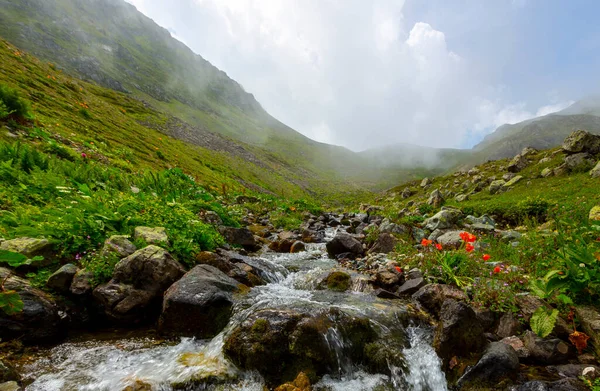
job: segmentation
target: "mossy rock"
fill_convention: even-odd
[[[327,287],[327,289],[338,292],[342,292],[347,291],[350,287],[351,280],[351,276],[347,273],[339,271],[335,271],[330,273],[327,277],[322,283],[321,285]]]

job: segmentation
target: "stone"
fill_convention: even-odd
[[[469,199],[469,196],[465,194],[461,193],[455,197],[455,201],[458,202],[463,202]]]
[[[594,135],[588,132],[581,130],[577,130],[569,135],[563,142],[562,147],[563,151],[568,154],[575,154],[585,152],[585,153],[596,154],[600,153],[600,136]]]
[[[486,227],[485,230],[491,230],[495,229],[495,222],[492,218],[487,215],[482,215],[482,216],[478,218],[470,215],[465,218],[465,221],[472,225],[483,227]]]
[[[443,248],[454,249],[459,249],[462,244],[462,240],[460,234],[464,231],[454,230],[453,231],[449,231],[443,234],[437,238],[437,242],[443,246]]]
[[[463,215],[459,209],[449,208],[444,208],[444,209],[424,221],[424,228],[432,231],[438,229],[447,229],[453,227]]]
[[[93,273],[84,269],[78,271],[74,276],[69,289],[71,293],[76,296],[83,296],[92,293],[93,287]]]
[[[384,289],[380,288],[373,290],[373,295],[379,298],[386,299],[392,299],[392,300],[396,299],[400,299],[400,296],[399,296],[394,293]]]
[[[265,281],[261,277],[261,270],[259,270],[255,267],[251,266],[244,262],[250,259],[245,257],[243,259],[233,260],[229,257],[228,258],[229,253],[223,253],[219,254],[205,251],[197,254],[196,257],[196,262],[199,264],[209,265],[218,269],[229,277],[249,287],[260,285],[264,285]]]
[[[480,173],[480,170],[478,168],[474,167],[475,168],[471,168],[467,173],[468,176],[474,176]]]
[[[240,246],[250,251],[254,251],[260,248],[255,239],[253,233],[247,228],[243,228],[227,227],[221,226],[223,227],[219,227],[219,231],[223,236],[228,243],[235,246]]]
[[[163,244],[168,243],[168,237],[166,233],[166,229],[163,227],[147,227],[139,226],[134,229],[134,239],[138,240],[142,240],[149,244]]]
[[[66,264],[53,273],[48,279],[46,283],[47,287],[55,290],[61,292],[69,292],[71,284],[74,277],[78,270],[76,266],[72,264]]]
[[[441,207],[444,203],[445,202],[444,198],[438,188],[431,193],[431,194],[427,202],[427,203],[435,208],[437,208]]]
[[[396,234],[404,234],[408,232],[409,232],[409,228],[403,225],[396,224],[391,222],[387,218],[382,221],[382,222],[379,228],[379,232],[381,233]]]
[[[590,176],[593,178],[600,178],[600,161],[598,161],[598,162],[590,172]]]
[[[17,382],[13,381],[9,381],[0,384],[0,391],[20,391],[21,389]]]
[[[517,231],[511,230],[509,231],[502,231],[500,232],[501,240],[504,242],[511,242],[516,240],[520,240],[522,238],[522,234]]]
[[[181,277],[185,272],[184,268],[164,249],[154,245],[150,245],[119,261],[115,266],[112,279],[109,283],[98,286],[93,292],[95,299],[102,305],[107,316],[114,320],[129,323],[136,323],[149,316],[153,316],[160,306],[160,300],[165,290]]]
[[[521,151],[520,155],[525,156],[531,155],[537,153],[538,151],[537,149],[530,147],[526,147]]]
[[[589,388],[583,384],[580,380],[571,378],[567,378],[552,382],[540,381],[536,380],[527,382],[523,384],[509,388],[509,391],[589,391]]]
[[[27,344],[50,342],[56,341],[64,336],[66,330],[64,320],[59,311],[57,304],[51,296],[40,290],[32,287],[28,281],[12,274],[9,269],[0,267],[0,281],[3,281],[4,289],[17,291],[23,304],[23,310],[13,315],[7,315],[4,311],[0,311],[0,340],[5,341],[17,338]]]
[[[507,189],[513,186],[519,182],[523,179],[523,176],[519,175],[517,175],[515,176],[504,184],[503,187]]]
[[[20,377],[18,373],[13,366],[1,360],[0,361],[0,383],[6,382],[9,381],[19,381]]]
[[[529,356],[529,352],[525,347],[525,346],[523,342],[519,337],[515,336],[511,336],[509,337],[503,338],[500,342],[504,343],[512,347],[516,352],[519,359],[525,359]]]
[[[593,379],[600,375],[600,368],[596,366],[583,364],[566,364],[562,365],[551,366],[547,367],[548,372],[555,373],[559,376],[563,378],[572,378],[587,377]],[[583,375],[585,371],[586,375]]]
[[[406,188],[402,191],[401,196],[404,199],[410,198],[411,197],[413,193],[411,189],[410,188]]]
[[[403,274],[392,268],[388,269],[381,269],[376,272],[372,280],[373,285],[383,288],[387,290],[394,291],[396,286],[403,284],[405,280],[405,278]]]
[[[460,388],[467,386],[492,386],[501,381],[507,378],[516,378],[519,368],[519,358],[515,350],[509,345],[499,342],[493,342],[488,345],[479,361],[474,366],[469,368],[462,377],[458,380],[457,385]]]
[[[118,258],[123,258],[128,256],[134,253],[137,249],[135,245],[129,240],[129,236],[123,235],[114,235],[106,239],[102,249],[100,255],[105,257],[115,253]]]
[[[543,169],[540,175],[544,178],[551,176],[554,174],[554,170],[548,167],[547,167]]]
[[[452,357],[457,355],[465,357],[472,353],[479,352],[484,348],[486,341],[484,334],[484,330],[475,312],[470,306],[463,302],[450,299],[446,299],[443,303],[440,312],[440,321],[436,330],[434,341],[434,347],[439,357],[443,360],[446,366]]]
[[[593,158],[589,153],[578,153],[565,157],[564,162],[567,168],[571,172],[582,172],[591,170],[595,166],[596,162]]]
[[[355,256],[361,255],[363,252],[363,247],[361,243],[355,238],[349,234],[344,232],[338,232],[333,239],[326,244],[327,253],[330,258],[334,258],[338,255],[344,253],[349,253]]]
[[[567,165],[564,162],[563,164],[555,168],[554,167],[553,174],[555,176],[563,176],[568,174],[569,173],[569,169]]]
[[[304,372],[300,372],[293,382],[289,382],[281,385],[274,390],[276,391],[311,391],[311,387],[309,378]]]
[[[411,295],[415,293],[426,284],[425,280],[421,277],[410,279],[400,286],[396,292],[396,294],[401,295]]]
[[[424,188],[431,185],[432,183],[431,179],[430,179],[426,177],[421,182],[420,187]]]
[[[580,321],[581,327],[586,334],[590,337],[590,344],[595,348],[596,355],[600,356],[600,314],[594,307],[588,306],[579,306],[575,308],[575,310],[578,320]]]
[[[368,252],[369,254],[382,253],[387,254],[393,251],[398,241],[394,236],[388,233],[380,233],[378,238]]]
[[[557,364],[566,363],[574,354],[574,352],[570,345],[563,341],[557,338],[551,338],[543,339],[534,334],[532,331],[527,331],[525,334],[523,339],[525,347],[529,352],[528,360],[534,363],[538,363],[543,365],[552,364]]]
[[[418,290],[412,297],[416,301],[424,308],[431,313],[437,316],[441,309],[442,305],[446,299],[451,299],[463,301],[468,301],[469,299],[465,292],[454,286],[442,284],[428,284]]]
[[[499,338],[505,338],[513,336],[518,335],[522,332],[522,328],[521,324],[512,313],[508,312],[501,316],[495,333]]]
[[[340,271],[332,271],[319,285],[319,287],[328,289],[334,291],[338,292],[342,292],[347,291],[350,287],[351,280],[351,276],[347,273]]]
[[[491,195],[498,193],[501,189],[506,183],[504,180],[495,180],[490,184],[489,189],[490,194],[493,194]]]
[[[52,248],[51,243],[46,239],[30,238],[24,237],[7,240],[0,243],[0,249],[3,250],[19,253],[29,258],[32,258],[36,256],[48,256]]]
[[[306,245],[301,241],[295,241],[292,245],[290,249],[290,253],[297,253],[306,251]]]
[[[290,253],[292,247],[295,242],[295,240],[287,238],[286,239],[282,239],[274,241],[269,244],[269,249],[276,252],[283,253]]]
[[[512,173],[517,173],[521,171],[529,165],[529,162],[525,156],[521,155],[516,155],[508,165],[506,170]]]
[[[502,178],[504,180],[507,182],[508,182],[516,176],[516,174],[514,173],[505,173]]]
[[[194,337],[202,339],[212,337],[219,333],[227,324],[231,315],[234,300],[233,295],[241,291],[239,282],[231,278],[215,267],[208,265],[198,265],[193,268],[180,279],[171,285],[164,295],[162,310],[159,320],[159,331],[172,335]]]

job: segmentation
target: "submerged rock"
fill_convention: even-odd
[[[219,333],[228,324],[233,304],[233,294],[240,291],[240,284],[215,267],[207,265],[198,265],[187,273],[167,290],[164,296],[162,313],[159,320],[159,328],[162,332],[185,336],[193,336],[199,338],[209,338]]]

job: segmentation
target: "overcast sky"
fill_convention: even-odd
[[[313,139],[359,150],[402,142],[439,147],[471,147],[499,125],[516,122],[562,109],[577,99],[600,92],[600,29],[597,17],[600,13],[600,1],[567,0],[276,0],[127,0],[178,39],[240,83],[276,118]]]

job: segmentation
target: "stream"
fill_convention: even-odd
[[[413,319],[410,301],[379,299],[368,292],[368,286],[354,273],[352,291],[340,292],[318,289],[319,284],[332,269],[339,269],[337,262],[327,258],[324,244],[308,244],[306,252],[294,254],[279,254],[269,253],[261,255],[261,262],[267,269],[268,284],[253,288],[235,304],[232,316],[226,328],[211,340],[198,340],[191,338],[182,338],[176,341],[147,336],[122,338],[72,340],[48,349],[42,348],[26,361],[19,369],[25,381],[27,391],[63,391],[78,390],[119,391],[127,389],[133,391],[207,390],[224,391],[234,390],[263,391],[264,381],[258,373],[250,371],[240,371],[224,357],[222,353],[224,342],[231,331],[251,314],[263,309],[291,309],[312,312],[334,307],[347,314],[365,317],[377,328],[382,339],[403,335],[401,353],[405,364],[399,367],[389,363],[389,373],[369,374],[359,365],[352,362],[346,353],[349,344],[335,328],[329,328],[323,336],[336,358],[337,367],[312,387],[317,391],[381,391],[385,390],[446,391],[447,387],[440,361],[431,345],[432,330],[430,325]],[[328,237],[332,238],[333,232],[328,232]]]

